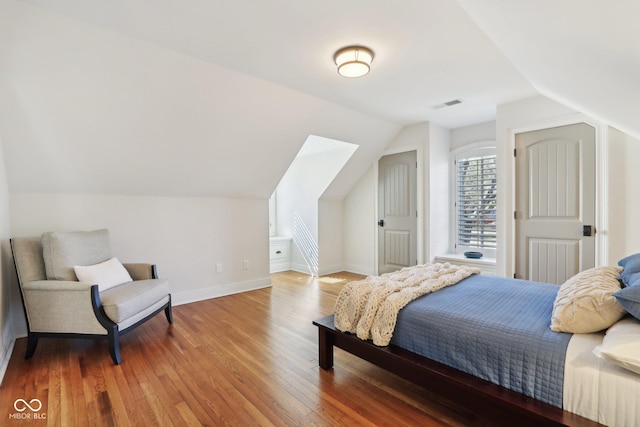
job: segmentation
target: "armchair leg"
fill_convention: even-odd
[[[25,359],[29,359],[34,355],[38,342],[38,337],[35,335],[31,333],[28,334],[26,353],[25,351]]]
[[[167,307],[165,309],[165,315],[169,324],[173,324],[172,307],[170,302]]]
[[[115,365],[120,365],[121,361],[119,341],[119,334],[116,325],[113,329],[109,330],[108,336],[109,348],[110,354]]]

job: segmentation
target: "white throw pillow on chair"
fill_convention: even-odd
[[[101,263],[89,266],[74,266],[74,270],[79,281],[83,282],[87,282],[98,285],[100,292],[127,282],[131,282],[132,279],[128,272],[118,259],[115,257]]]

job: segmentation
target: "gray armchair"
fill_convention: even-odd
[[[111,257],[108,229],[89,232],[45,233],[42,237],[14,238],[10,240],[28,328],[28,340],[25,358],[29,359],[34,355],[39,337],[66,337],[107,339],[111,356],[116,365],[121,364],[119,338],[163,310],[169,323],[173,322],[168,280],[158,278],[155,265],[147,264],[121,264],[132,280],[109,287],[96,283],[78,281],[74,267],[98,265]]]

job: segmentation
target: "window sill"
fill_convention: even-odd
[[[483,274],[495,275],[496,267],[496,259],[489,257],[485,257],[478,259],[465,258],[463,254],[444,254],[446,255],[435,256],[435,262],[448,262],[452,264],[459,265],[464,265],[479,268]]]

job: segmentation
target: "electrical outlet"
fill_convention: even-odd
[[[243,260],[243,268],[244,270],[248,270],[249,268],[249,261],[247,260]]]
[[[217,263],[216,266],[216,273],[219,274],[223,273],[223,264],[221,263]]]

